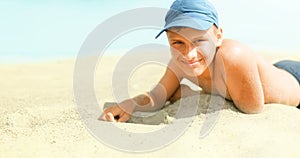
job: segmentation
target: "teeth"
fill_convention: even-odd
[[[194,61],[190,62],[186,60],[181,60],[181,62],[182,62],[189,65],[193,65],[197,63],[200,63],[203,59],[202,57],[201,59]]]

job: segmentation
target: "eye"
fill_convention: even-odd
[[[179,45],[184,43],[180,41],[179,41],[175,41],[171,43],[174,45]]]
[[[204,41],[206,40],[200,39],[196,40],[195,39],[194,43],[199,43]]]

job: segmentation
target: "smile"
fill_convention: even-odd
[[[203,58],[202,59],[191,61],[182,61],[183,63],[190,67],[194,67],[195,66],[201,62],[202,62]]]

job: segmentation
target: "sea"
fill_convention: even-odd
[[[158,16],[155,8],[161,8],[167,10],[174,0],[67,0],[63,1],[59,0],[0,0],[0,64],[7,63],[25,63],[30,62],[76,58],[83,45],[90,36],[93,36],[93,31],[114,19],[119,18],[118,23],[113,23],[111,28],[100,30],[104,33],[112,33],[113,35],[103,50],[101,50],[102,55],[121,55],[132,49],[141,45],[156,43],[154,44],[168,45],[167,39],[165,33],[157,39],[154,38],[163,26],[163,22],[165,14]],[[238,40],[248,45],[257,51],[274,52],[286,53],[288,55],[300,53],[300,18],[299,1],[295,0],[212,0],[218,12],[220,20],[220,25],[223,29],[224,37]],[[140,11],[146,10],[150,13],[144,19],[161,19],[161,26],[155,27],[151,24],[144,24],[138,27],[133,27],[119,33],[118,26],[125,28],[125,24],[137,24],[141,21],[138,20],[144,13],[121,17],[126,13],[139,8]],[[100,35],[98,43],[103,44],[106,39]]]

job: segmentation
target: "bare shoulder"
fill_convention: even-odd
[[[245,64],[255,62],[256,56],[256,55],[252,49],[248,46],[238,41],[229,39],[224,39],[222,46],[218,49],[218,51],[216,55],[216,58],[221,58],[225,65],[237,66],[241,64]]]
[[[217,55],[217,57],[221,57],[223,60],[228,61],[233,64],[237,62],[239,63],[244,60],[252,58],[256,55],[250,47],[238,41],[229,39],[224,39],[222,46],[219,49]]]

